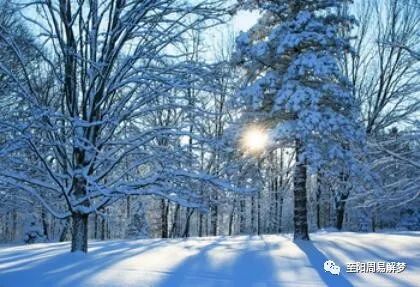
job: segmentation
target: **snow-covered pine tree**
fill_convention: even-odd
[[[351,50],[348,39],[339,36],[339,29],[350,29],[354,19],[337,13],[341,5],[345,4],[346,0],[306,0],[260,1],[250,0],[239,3],[242,9],[252,10],[259,9],[261,16],[258,23],[246,33],[241,33],[237,39],[237,49],[234,57],[236,62],[246,70],[245,83],[241,89],[238,97],[245,109],[244,116],[247,121],[259,122],[270,128],[274,143],[282,143],[289,142],[295,148],[296,158],[294,177],[294,238],[308,240],[306,180],[308,168],[310,173],[321,169],[325,173],[342,174],[351,172],[356,165],[355,148],[360,147],[363,142],[363,134],[357,123],[358,113],[351,85],[340,69],[339,61],[343,55]]]

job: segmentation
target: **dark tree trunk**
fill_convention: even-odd
[[[49,239],[49,226],[48,222],[47,215],[44,208],[41,209],[41,214],[43,230],[43,234],[46,240],[48,241]]]
[[[187,208],[187,214],[185,226],[183,234],[183,237],[189,237],[190,235],[190,224],[191,218],[194,212],[194,209],[192,208]]]
[[[372,214],[372,218],[371,223],[372,232],[375,232],[376,230],[376,225],[375,214]]]
[[[12,236],[13,240],[16,240],[17,236],[17,211],[15,210],[13,210],[12,215],[13,213],[12,218]],[[44,223],[44,216],[43,218],[43,225]],[[47,236],[46,238],[48,238]],[[48,237],[48,234],[47,235]]]
[[[283,200],[283,194],[282,192],[284,188],[283,172],[284,168],[283,156],[284,152],[282,148],[280,151],[280,156],[279,160],[276,154],[276,162],[278,159],[280,165],[279,170],[279,175],[275,177],[275,181],[274,182],[275,186],[276,200],[276,210],[277,226],[277,230],[276,228],[277,233],[281,233],[282,231],[282,222]],[[288,175],[286,175],[286,178],[288,178]]]
[[[179,214],[180,206],[179,204],[176,204],[175,210],[173,218],[172,227],[171,226],[170,237],[172,238],[177,237],[178,225],[178,218]]]
[[[109,220],[106,221],[107,231],[107,238],[110,239],[111,237],[111,229],[109,224]]]
[[[126,218],[129,219],[131,215],[131,203],[130,200],[131,202],[130,198],[131,200],[130,196],[127,196],[126,203]]]
[[[272,190],[274,197],[274,206],[273,210],[270,210],[270,213],[274,213],[272,214],[274,215],[271,220],[272,225],[270,229],[271,234],[272,233],[275,233],[278,229],[280,218],[281,215],[279,213],[279,194],[278,189],[276,183],[276,178],[272,178],[274,179],[271,179]],[[273,173],[271,176],[273,177]]]
[[[165,199],[161,199],[161,237],[164,238],[168,238],[168,219],[169,203],[168,205],[165,201]]]
[[[255,196],[252,196],[251,199],[251,234],[255,234],[256,232],[255,226],[256,224],[255,225],[256,220],[255,209]]]
[[[316,209],[317,225],[317,229],[321,229],[321,215],[320,217],[321,209],[321,201],[320,203],[321,197],[321,184],[320,175],[318,172],[317,179],[317,183],[316,200]]]
[[[9,234],[9,232],[8,219],[10,215],[9,214],[5,214],[4,227],[4,232],[3,230],[4,238],[8,241],[10,241]]]
[[[262,231],[261,224],[262,226],[261,217],[261,191],[259,191],[257,201],[257,233],[259,236],[262,232]]]
[[[94,220],[94,239],[97,239],[98,237],[98,217],[97,213],[95,213]]]
[[[72,237],[71,252],[81,251],[86,253],[88,248],[87,246],[88,238],[88,215],[80,212],[72,212]],[[86,196],[86,179],[82,175],[78,175],[73,178],[73,194],[75,198],[82,198]],[[75,151],[75,158],[77,163],[78,169],[82,169],[81,167],[84,161],[84,152],[80,151]],[[85,199],[81,204],[82,206],[87,207],[89,206],[89,202]]]
[[[341,174],[342,185],[335,195],[335,199],[336,219],[336,228],[341,231],[343,227],[345,210],[346,202],[350,194],[351,186],[349,182],[349,174],[347,171],[343,171]]]
[[[321,223],[320,216],[320,205],[319,198],[317,198],[317,208],[316,212],[317,222],[317,228],[318,230],[322,228],[321,227],[320,221]]]
[[[233,202],[233,205],[231,213],[229,219],[229,228],[228,233],[229,231],[229,236],[232,236],[233,234],[233,225],[235,213],[236,201],[235,199]]]
[[[211,209],[211,235],[216,236],[217,236],[218,224],[218,198],[217,193],[215,193],[214,198],[213,205]]]
[[[62,230],[61,231],[59,238],[59,242],[64,242],[66,240],[69,227],[70,223],[70,219],[65,219],[64,225]]]
[[[345,209],[346,197],[342,197],[336,204],[336,227],[338,230],[342,230],[344,221],[344,215]]]
[[[345,208],[346,204],[346,200],[348,199],[350,192],[345,185],[343,189],[347,189],[345,192],[341,193],[337,196],[335,197],[336,199],[335,205],[336,213],[336,227],[338,230],[342,230],[344,221]],[[346,182],[348,178],[344,178],[344,182]]]
[[[81,251],[86,253],[88,250],[88,215],[86,214],[74,213],[72,215],[72,235],[71,252]]]
[[[203,237],[204,235],[204,229],[203,227],[204,223],[203,225],[204,218],[204,214],[200,212],[199,217],[199,221],[198,232],[199,237]]]
[[[242,234],[246,232],[246,225],[245,208],[245,201],[246,200],[242,199],[240,201],[240,234]]]
[[[283,197],[281,194],[280,198],[279,209],[279,216],[278,229],[278,233],[281,233],[282,231],[282,219],[283,203]]]
[[[296,141],[296,160],[294,176],[293,180],[294,182],[294,240],[309,240],[308,230],[307,215],[307,200],[306,179],[307,173],[306,167],[306,163],[300,160],[299,158],[303,151],[303,147],[299,141]]]
[[[104,217],[102,217],[101,224],[101,240],[105,240],[106,238],[106,218]]]
[[[343,206],[338,208],[336,211],[337,216],[336,221],[337,219],[337,224],[336,226],[338,230],[342,230],[344,218],[344,203],[342,204]]]

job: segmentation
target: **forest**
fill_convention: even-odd
[[[420,3],[416,0],[299,0],[295,1],[149,0],[30,0],[14,1],[0,0],[0,243],[71,242],[71,251],[88,252],[88,240],[174,238],[294,233],[295,240],[310,240],[312,232],[325,231],[379,232],[420,230],[420,32]],[[248,27],[241,31],[238,22]]]

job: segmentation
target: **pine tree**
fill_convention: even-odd
[[[353,22],[353,18],[337,13],[346,0],[294,0],[284,1],[241,1],[241,7],[245,9],[259,9],[261,13],[258,23],[247,32],[240,34],[237,40],[237,50],[234,57],[236,63],[245,68],[245,83],[239,93],[239,100],[245,108],[244,117],[246,121],[259,122],[270,127],[273,142],[284,145],[285,141],[292,145],[295,151],[296,161],[294,175],[294,215],[295,239],[308,240],[306,179],[307,173],[322,169],[324,173],[330,173],[339,176],[344,173],[350,174],[356,165],[356,147],[360,147],[363,142],[363,134],[357,123],[358,117],[357,105],[353,96],[351,84],[340,69],[340,61],[346,52],[352,51],[348,40],[340,35],[341,29],[350,29]]]

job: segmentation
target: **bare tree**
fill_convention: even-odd
[[[37,67],[38,74],[52,76],[53,83],[48,91],[37,89],[36,82],[24,61],[21,45],[12,39],[10,31],[1,28],[0,39],[7,44],[19,60],[25,78],[21,79],[1,59],[1,72],[14,80],[16,87],[13,96],[23,104],[17,109],[23,113],[17,118],[3,118],[0,124],[1,132],[10,136],[1,145],[1,163],[0,180],[7,186],[26,191],[41,202],[47,210],[57,218],[72,218],[72,251],[87,251],[88,216],[129,195],[157,195],[184,205],[199,206],[202,202],[186,188],[185,181],[199,181],[213,187],[229,189],[233,187],[213,176],[187,170],[186,164],[180,167],[179,161],[186,158],[184,149],[160,149],[154,141],[157,136],[179,137],[190,133],[172,126],[162,127],[148,127],[145,118],[156,110],[164,108],[155,101],[158,97],[174,97],[173,89],[186,88],[190,83],[188,76],[193,68],[181,58],[185,56],[174,48],[175,43],[183,41],[183,35],[192,28],[201,29],[220,23],[224,13],[223,0],[197,1],[190,4],[175,0],[144,1],[98,0],[73,2],[68,0],[16,2],[15,10],[39,32],[37,45],[31,45],[44,61]],[[182,109],[188,109],[188,105],[182,105],[182,97],[175,103]],[[193,20],[185,23],[186,16]]]
[[[399,192],[393,191],[395,198],[403,199],[402,194],[406,194],[405,200],[414,200],[409,185],[399,184],[405,181],[412,182],[411,176],[395,179],[392,185],[387,171],[390,154],[385,153],[383,149],[389,144],[388,132],[394,127],[411,130],[404,133],[399,139],[403,145],[407,143],[408,138],[405,134],[417,134],[415,125],[420,109],[420,91],[419,62],[416,56],[420,46],[420,8],[416,0],[371,0],[367,1],[357,1],[351,6],[358,22],[351,34],[355,36],[352,43],[355,50],[354,54],[348,54],[345,60],[344,69],[354,85],[354,95],[358,100],[362,113],[362,119],[368,136],[370,165],[372,171],[376,172],[378,177],[364,188],[371,191],[367,193],[373,196],[361,205],[373,207],[372,198],[377,202],[376,206],[384,207],[380,202],[393,205],[388,199],[391,193],[389,186],[400,186]],[[343,223],[345,202],[352,197],[347,183],[344,181],[333,189],[336,206],[337,227],[342,227]],[[399,154],[399,149],[392,151],[394,155],[392,161],[404,159],[412,160],[413,152]],[[401,162],[400,167],[405,166],[407,162]],[[383,200],[379,200],[381,194]],[[358,197],[357,191],[354,196]]]
[[[380,1],[374,0],[367,1],[357,1],[354,8],[357,19],[359,24],[354,32],[356,37],[353,44],[356,53],[350,55],[347,59],[346,71],[353,83],[355,88],[354,92],[360,103],[367,134],[373,136],[383,130],[396,124],[411,123],[416,116],[420,109],[420,100],[418,96],[420,85],[418,70],[419,64],[415,56],[419,48],[420,36],[420,8],[415,5],[409,5],[417,1],[393,0]]]

